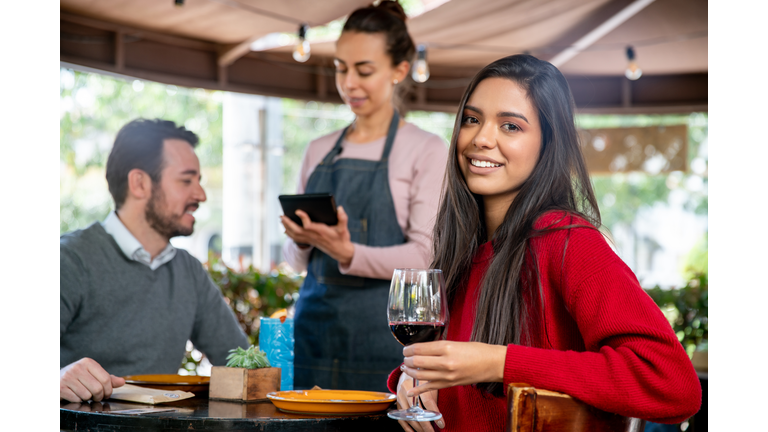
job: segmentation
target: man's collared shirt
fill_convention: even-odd
[[[112,236],[125,256],[133,260],[146,265],[153,271],[174,258],[176,250],[169,242],[165,249],[152,260],[150,254],[145,250],[141,244],[130,232],[125,226],[113,210],[108,216],[102,224],[106,232]]]

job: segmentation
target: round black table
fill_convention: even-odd
[[[183,401],[153,405],[139,404],[120,401],[110,401],[83,403],[70,403],[62,400],[60,408],[60,429],[66,431],[218,431],[331,431],[403,431],[398,423],[386,416],[386,412],[370,415],[306,415],[286,413],[279,410],[269,401],[244,403],[213,400],[203,397],[194,397]],[[175,409],[170,412],[145,413],[134,415],[116,412],[132,409]]]

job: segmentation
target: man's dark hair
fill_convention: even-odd
[[[173,122],[160,119],[149,120],[140,118],[132,121],[123,126],[118,133],[107,161],[106,176],[109,190],[115,202],[116,209],[120,208],[126,199],[128,186],[128,173],[134,169],[139,169],[147,173],[155,184],[159,183],[164,163],[163,152],[163,144],[165,139],[180,139],[186,141],[194,148],[199,142],[197,135],[181,126],[177,127]]]

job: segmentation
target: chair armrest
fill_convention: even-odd
[[[644,430],[645,421],[638,419],[605,412],[563,393],[535,388],[527,384],[521,383],[513,383],[508,386],[507,398],[508,402],[508,432],[596,432],[600,431],[619,432],[639,432]]]

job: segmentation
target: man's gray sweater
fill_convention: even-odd
[[[218,289],[199,261],[183,250],[178,250],[174,258],[154,271],[144,264],[128,259],[122,252],[115,241],[98,222],[86,228],[63,235],[60,239],[60,368],[84,357],[92,358],[113,375],[176,373],[181,365],[188,339],[206,355],[213,365],[224,365],[229,350],[239,346],[248,347],[248,340]]]

